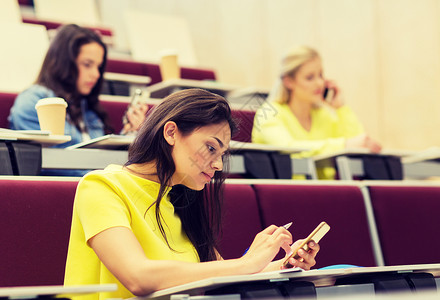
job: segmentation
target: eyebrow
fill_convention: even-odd
[[[214,136],[211,136],[215,139],[215,141],[216,139],[222,149],[224,147],[224,143],[218,138]]]
[[[84,58],[84,59],[79,61],[79,63],[92,63],[98,65],[99,68],[102,67],[103,62],[99,63],[96,62],[92,59],[88,58]]]
[[[91,63],[95,63],[99,65],[98,62],[91,58],[85,57],[87,58],[83,58],[83,59],[79,61],[84,62]],[[102,65],[102,62],[101,63]]]

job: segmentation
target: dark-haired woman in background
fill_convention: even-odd
[[[57,146],[63,148],[89,139],[98,137],[113,131],[107,119],[107,115],[100,105],[98,98],[103,82],[103,78],[107,57],[107,49],[98,34],[91,30],[70,23],[60,28],[50,45],[38,77],[36,83],[18,95],[12,108],[9,119],[11,129],[20,130],[40,130],[35,104],[41,99],[48,97],[60,97],[65,99],[68,103],[65,127],[65,135],[71,136],[71,141]],[[133,131],[135,130],[145,118],[146,107],[139,107],[129,111],[127,116]]]
[[[103,74],[105,69],[107,57],[107,49],[98,34],[91,30],[70,23],[60,28],[50,45],[38,77],[36,83],[18,95],[10,112],[9,120],[11,129],[20,130],[40,130],[35,104],[41,99],[49,97],[62,97],[68,102],[65,126],[65,135],[71,136],[71,141],[55,146],[62,148],[104,135],[112,132],[106,113],[99,104],[98,98],[103,82]],[[135,131],[145,118],[146,106],[133,108],[127,112],[127,117],[130,123],[125,131]],[[66,172],[70,175],[76,172]]]
[[[76,191],[64,285],[101,284],[116,283],[119,291],[99,294],[99,299],[114,298],[129,298],[135,295],[146,295],[158,290],[210,277],[231,275],[248,274],[280,269],[284,260],[272,261],[282,247],[287,255],[291,252],[292,236],[285,228],[272,225],[258,234],[246,253],[238,259],[223,260],[217,249],[217,239],[221,224],[222,186],[225,179],[224,169],[230,140],[235,128],[229,105],[224,98],[206,91],[197,89],[188,89],[170,95],[153,110],[141,127],[129,151],[128,162],[123,166],[112,165],[103,170],[91,171],[80,182]],[[292,265],[309,270],[314,264],[319,245],[309,242],[310,252],[300,251],[301,260],[289,259]],[[98,299],[98,294],[84,296],[88,299]],[[297,241],[292,248],[298,247]]]

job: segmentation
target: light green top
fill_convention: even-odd
[[[305,130],[300,123],[287,104],[281,104],[273,102],[266,102],[256,111],[252,133],[252,142],[278,146],[308,148],[310,150],[291,155],[295,158],[301,158],[314,156],[325,153],[330,153],[344,149],[346,139],[352,137],[362,134],[364,130],[362,125],[352,111],[347,105],[333,111],[325,107],[313,109],[311,113],[311,118],[312,122],[310,131]],[[328,179],[334,177],[334,170],[318,170],[318,177]]]

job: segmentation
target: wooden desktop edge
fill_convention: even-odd
[[[36,135],[30,135],[18,133],[16,134],[1,134],[0,132],[0,140],[15,141],[26,141],[33,142],[41,144],[45,146],[65,143],[71,140],[71,136],[63,135],[46,135],[48,136],[40,135],[42,136]]]
[[[151,93],[166,89],[173,87],[189,87],[200,88],[220,90],[225,91],[230,91],[239,88],[236,86],[225,84],[213,81],[203,80],[181,79],[171,79],[166,81],[161,81],[146,88]]]
[[[424,150],[418,151],[413,154],[406,157],[402,158],[402,163],[409,164],[413,163],[424,162],[432,160],[436,160],[440,159],[440,147],[431,147]]]
[[[79,143],[68,147],[65,149],[77,149],[86,147],[89,148],[99,147],[104,144],[110,146],[128,145],[134,140],[135,136],[129,136],[109,134],[109,135],[102,136],[88,141]],[[230,143],[230,148],[232,152],[241,150],[260,151],[274,152],[291,153],[296,153],[308,150],[304,148],[284,147],[280,147],[262,144],[248,143],[244,142],[232,141]]]
[[[117,73],[111,72],[105,72],[104,75],[104,80],[125,82],[135,84],[146,85],[150,83],[151,81],[151,77],[147,76],[143,76],[130,74]]]
[[[95,148],[100,149],[106,146],[110,147],[117,146],[129,146],[134,140],[135,136],[126,135],[119,135],[110,134],[102,136],[93,139],[75,144],[70,146],[65,149],[70,150],[86,148]]]
[[[384,150],[379,153],[373,153],[366,149],[362,148],[354,148],[352,149],[346,149],[329,153],[322,154],[314,156],[313,159],[315,161],[320,161],[337,157],[338,156],[362,155],[376,155],[391,156],[404,157],[412,155],[416,152],[412,151],[402,150]]]
[[[239,88],[232,91],[228,94],[228,97],[235,98],[246,97],[251,96],[257,94],[263,94],[268,95],[270,91],[269,89],[254,87],[247,87],[243,88]]]
[[[144,297],[135,297],[130,299],[143,300],[159,297],[169,296],[173,294],[182,293],[186,293],[192,295],[200,294],[210,289],[216,288],[233,283],[267,280],[271,280],[291,278],[306,279],[313,282],[317,287],[333,285],[337,278],[355,275],[368,274],[384,272],[430,272],[436,277],[440,277],[440,264],[424,264],[422,265],[407,265],[393,266],[371,267],[365,267],[342,269],[314,270],[288,273],[280,273],[272,272],[249,275],[242,275],[218,277],[214,277],[162,290],[153,293]]]
[[[117,290],[117,284],[98,284],[96,285],[89,285],[67,286],[56,285],[50,286],[34,286],[14,287],[10,287],[0,288],[0,298],[7,297],[28,299],[32,297],[36,298],[36,296],[64,295],[69,294],[87,294],[103,292],[111,292]]]
[[[269,145],[265,144],[251,143],[236,141],[232,140],[230,143],[230,147],[231,151],[244,150],[266,151],[273,152],[290,153],[288,154],[296,153],[309,150],[308,148],[300,147],[289,147],[277,146]]]

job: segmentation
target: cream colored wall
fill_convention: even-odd
[[[326,76],[337,81],[344,92],[346,101],[358,115],[371,135],[380,141],[387,149],[421,149],[440,144],[440,135],[436,132],[440,125],[440,60],[440,0],[208,0],[126,0],[124,6],[159,13],[185,17],[188,21],[199,65],[214,68],[220,81],[231,84],[269,88],[276,78],[280,56],[292,46],[298,44],[308,44],[318,49],[323,57]],[[113,1],[119,2],[117,9],[121,10],[120,0],[100,0],[109,11]],[[125,46],[123,28],[119,26],[117,32],[121,46]],[[116,22],[114,14],[110,20],[103,14],[103,20],[109,24]]]
[[[381,91],[380,95],[382,104],[378,110],[383,123],[383,135],[389,144],[407,148],[426,147],[433,145],[440,146],[440,136],[437,131],[440,126],[440,109],[440,67],[439,63],[440,47],[439,1],[432,0],[416,1],[387,0],[378,2],[377,17],[378,21],[378,60],[380,64]]]

